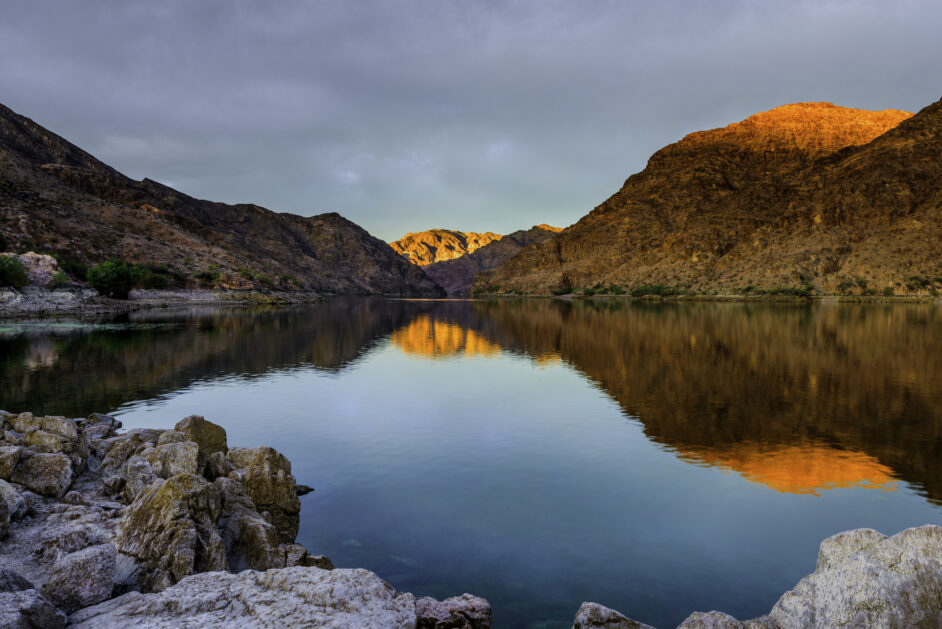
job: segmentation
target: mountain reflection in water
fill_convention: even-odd
[[[343,371],[386,337],[404,353],[425,358],[486,357],[509,351],[546,363],[561,360],[583,373],[644,427],[645,434],[686,461],[729,469],[777,491],[814,494],[832,487],[860,486],[891,490],[896,477],[913,483],[934,502],[942,501],[942,309],[928,304],[886,305],[662,304],[613,301],[516,300],[500,301],[419,301],[338,298],[310,308],[252,310],[216,309],[141,312],[102,326],[8,324],[0,336],[0,408],[77,416],[176,391],[196,381],[231,376],[252,378],[273,371],[306,367]]]

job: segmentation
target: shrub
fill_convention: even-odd
[[[27,285],[28,279],[25,266],[17,257],[11,256],[0,256],[0,285],[5,286],[9,286],[18,289],[22,288]]]
[[[90,285],[103,295],[118,299],[127,299],[135,280],[135,272],[134,265],[121,261],[113,260],[88,268],[87,279]]]
[[[71,278],[77,281],[87,281],[88,265],[82,260],[63,253],[56,253],[52,255],[56,260],[60,269]]]
[[[892,296],[894,293],[894,289],[892,286],[888,286],[883,289],[883,292],[884,296]]]
[[[53,275],[48,284],[49,287],[54,288],[60,287],[65,285],[69,283],[69,276],[62,271],[58,271]]]
[[[238,272],[241,277],[247,280],[254,280],[254,274],[252,270],[243,266],[242,268],[238,269]]]
[[[286,283],[291,284],[297,287],[302,287],[301,281],[296,277],[292,275],[288,274],[282,274],[280,278],[282,282]]]
[[[678,293],[676,289],[663,285],[657,284],[659,285],[642,285],[631,290],[630,295],[634,297],[648,296],[652,295],[657,296],[667,296],[674,295]]]
[[[209,270],[203,270],[195,273],[193,277],[198,281],[201,286],[211,286],[220,279],[220,273]]]
[[[592,296],[596,294],[596,289],[590,288],[584,288],[582,292],[584,296]]]

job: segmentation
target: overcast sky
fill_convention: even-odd
[[[336,210],[385,240],[432,227],[505,232],[543,222],[568,226],[609,196],[658,149],[692,131],[721,126],[785,103],[822,100],[859,108],[917,110],[942,96],[942,1],[631,1],[592,0],[508,2],[426,0],[353,1],[80,1],[4,1],[0,21],[0,101],[70,140],[133,178],[153,178],[199,198],[250,203],[306,215]]]

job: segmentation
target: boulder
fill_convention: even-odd
[[[20,459],[24,448],[17,446],[2,446],[0,449],[0,479],[6,480],[10,479],[16,466]]]
[[[744,625],[739,621],[730,615],[716,611],[709,612],[695,612],[686,618],[677,629],[743,629]]]
[[[488,629],[491,624],[491,607],[486,599],[467,594],[439,601],[429,597],[424,597],[416,600],[417,629]]]
[[[120,421],[111,416],[97,413],[93,413],[80,422],[80,426],[91,442],[112,437],[116,434],[116,430],[123,425]]]
[[[802,579],[795,588],[781,597],[768,616],[772,626],[788,629],[802,627],[942,627],[942,527],[927,525],[909,529],[888,537],[870,529],[859,529],[838,534],[822,541],[815,572]]]
[[[6,501],[0,499],[0,540],[1,540],[7,537],[11,520],[11,511]]]
[[[39,430],[42,426],[42,417],[34,417],[32,413],[24,412],[9,418],[8,421],[15,432],[24,433],[34,430]]]
[[[189,441],[182,442],[170,442],[151,448],[144,449],[140,454],[150,465],[154,474],[161,478],[167,478],[180,474],[201,474],[205,461],[201,457],[198,446],[195,442]]]
[[[204,471],[204,475],[210,480],[222,477],[227,477],[233,469],[232,465],[222,452],[215,452],[209,456]]]
[[[48,285],[60,268],[56,259],[50,255],[37,253],[31,251],[20,254],[3,254],[17,257],[23,265],[25,269],[29,284],[43,286]]]
[[[185,418],[176,424],[175,430],[186,434],[189,440],[197,443],[201,452],[208,456],[216,452],[227,453],[227,432],[220,426],[206,420],[200,416],[194,415]]]
[[[116,580],[125,586],[138,587],[143,591],[160,591],[197,572],[225,570],[227,566],[224,544],[216,528],[216,522],[221,512],[220,500],[212,485],[200,476],[181,473],[162,482],[154,482],[129,506],[116,531],[115,542],[118,552]]]
[[[33,585],[26,579],[14,571],[8,568],[0,566],[0,592],[14,592],[32,589]]]
[[[584,602],[577,612],[573,625],[573,629],[654,629],[648,625],[631,619],[616,611],[596,603],[590,602]]]
[[[96,457],[101,460],[100,472],[103,476],[119,473],[129,458],[156,444],[162,431],[147,429],[135,429],[126,433],[113,437],[100,440],[96,443],[95,452]]]
[[[297,496],[295,479],[291,474],[291,465],[286,457],[270,447],[257,448],[231,448],[228,453],[229,461],[237,468],[243,472],[246,492],[253,501],[258,511],[268,511],[278,532],[280,542],[289,543],[294,541],[298,531],[299,523],[300,501]]]
[[[27,512],[27,505],[25,499],[17,492],[15,488],[4,480],[0,480],[0,500],[6,504],[9,514],[9,518],[12,522],[18,520],[25,516]]]
[[[44,596],[61,610],[70,613],[84,607],[96,604],[108,599],[112,593],[116,562],[116,552],[113,544],[100,544],[69,554],[60,559],[53,565],[49,579],[42,591]]]
[[[11,476],[12,481],[23,485],[32,491],[48,497],[61,498],[70,487],[73,477],[73,466],[69,457],[61,453],[36,453],[23,458]]]
[[[52,605],[35,588],[12,592],[0,592],[0,627],[15,629],[58,629],[65,626],[68,617]]]
[[[68,440],[73,441],[77,440],[79,437],[78,425],[75,420],[70,419],[60,416],[47,416],[42,418],[42,430],[46,432],[58,435]]]
[[[168,430],[160,434],[157,443],[159,445],[191,441],[185,433],[175,430]]]
[[[157,594],[130,593],[74,613],[70,618],[71,627],[87,629],[95,627],[174,628],[182,626],[226,628],[244,626],[269,627],[319,627],[327,629],[410,629],[416,626],[415,598],[410,594],[400,594],[376,575],[366,570],[341,570],[327,571],[310,568],[293,567],[259,572],[196,574]]]
[[[223,540],[229,569],[238,572],[249,569],[260,570],[286,566],[285,551],[279,548],[278,534],[274,526],[263,518],[256,510],[253,501],[248,496],[242,483],[228,478],[218,478],[213,482],[216,492],[220,499],[221,514],[217,524]]]
[[[127,461],[124,476],[108,476],[106,486],[114,489],[114,494],[121,490],[127,503],[131,503],[146,489],[157,480],[157,475],[153,473],[150,463],[142,456],[133,456]]]

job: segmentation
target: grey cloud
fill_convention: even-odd
[[[933,1],[794,1],[731,0],[646,3],[596,0],[510,2],[466,1],[106,2],[65,3],[36,0],[7,5],[0,28],[0,101],[54,130],[131,176],[156,178],[195,196],[231,202],[250,202],[303,214],[336,210],[385,239],[436,226],[504,232],[542,222],[569,225],[607,197],[657,149],[691,131],[723,125],[786,102],[825,100],[856,107],[917,109],[939,98],[941,5]]]

